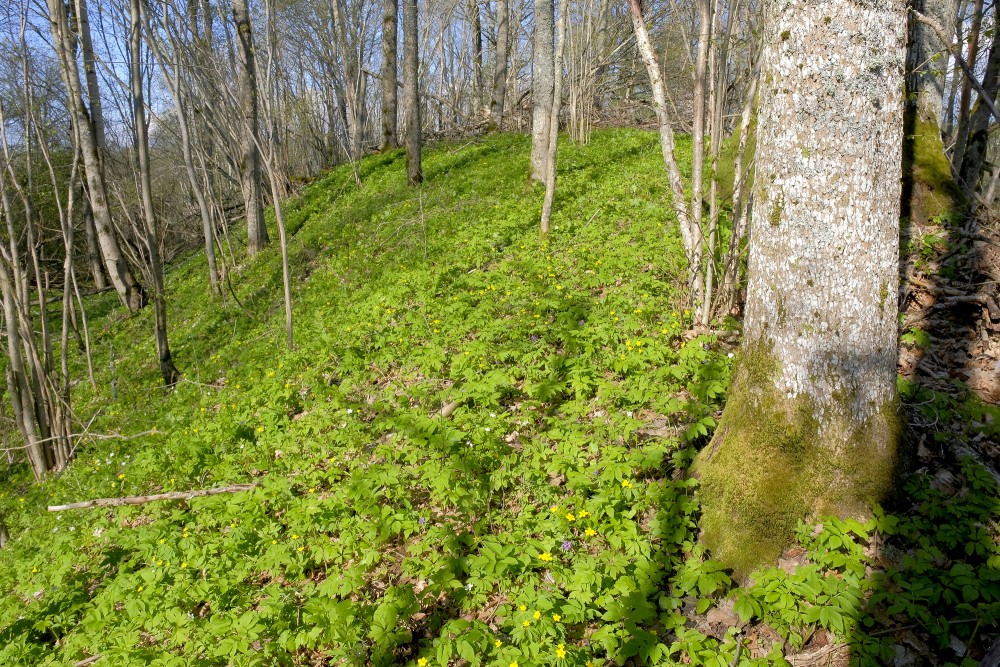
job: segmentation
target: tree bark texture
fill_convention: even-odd
[[[233,17],[237,32],[239,68],[238,77],[239,96],[243,115],[244,135],[242,150],[241,181],[246,211],[248,234],[248,254],[252,256],[259,252],[268,244],[269,240],[264,218],[261,179],[260,155],[257,146],[259,142],[259,108],[256,58],[252,29],[247,0],[233,0]]]
[[[532,122],[531,180],[544,181],[554,87],[554,0],[534,0],[535,17],[534,34],[534,71],[532,81],[532,95],[533,99]]]
[[[48,0],[50,27],[59,62],[60,74],[67,89],[70,111],[75,119],[87,180],[91,210],[93,214],[96,234],[110,279],[124,305],[133,313],[139,310],[146,304],[146,297],[140,285],[133,276],[126,262],[114,233],[108,200],[103,167],[99,152],[98,140],[88,112],[84,106],[78,67],[67,22],[66,7],[61,0]]]
[[[491,105],[491,124],[497,129],[501,129],[505,103],[509,53],[510,31],[510,9],[508,0],[497,0],[496,51],[496,67],[494,75]]]
[[[403,66],[404,101],[407,119],[405,140],[407,152],[407,183],[411,186],[419,185],[423,180],[421,160],[421,112],[419,94],[418,11],[417,0],[403,0],[403,37],[404,43]]]
[[[398,15],[399,11],[398,0],[385,0],[382,36],[382,63],[381,82],[383,91],[382,106],[382,149],[391,149],[398,146],[397,125],[397,63]]]
[[[758,565],[775,560],[792,538],[798,519],[825,514],[861,516],[888,491],[893,479],[899,427],[896,370],[898,255],[906,18],[904,1],[793,0],[775,7],[764,36],[756,171],[744,340],[725,411],[712,443],[700,453],[696,468],[702,479],[703,541],[713,554],[744,575]]]

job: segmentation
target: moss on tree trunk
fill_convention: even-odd
[[[822,408],[822,421],[816,417],[818,406],[805,394],[789,400],[774,387],[780,372],[779,362],[767,348],[759,346],[742,351],[738,359],[726,409],[712,442],[697,457],[693,471],[701,478],[702,541],[714,558],[730,566],[741,580],[758,567],[774,563],[793,539],[796,526],[804,518],[832,515],[864,518],[873,503],[883,500],[893,487],[897,460],[897,446],[902,427],[897,400],[887,400],[870,418],[858,423],[852,415],[853,396],[836,396]]]

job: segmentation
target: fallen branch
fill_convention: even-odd
[[[181,492],[171,492],[153,495],[95,499],[71,504],[49,506],[47,511],[56,512],[74,509],[85,509],[95,507],[113,507],[125,505],[138,505],[161,500],[188,500],[196,497],[209,496],[251,490],[255,488],[256,484],[245,484],[231,486]]]
[[[86,667],[98,661],[102,656],[102,654],[96,654],[96,655],[89,657],[74,663],[73,667]]]

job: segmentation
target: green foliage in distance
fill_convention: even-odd
[[[526,186],[528,138],[502,135],[466,144],[442,144],[427,151],[423,189],[407,189],[402,151],[366,158],[361,189],[345,167],[320,178],[288,206],[297,349],[283,349],[279,254],[272,248],[239,268],[224,302],[208,296],[204,256],[193,254],[172,265],[168,279],[172,347],[186,380],[171,393],[159,389],[150,312],[130,318],[109,294],[96,297],[90,307],[99,391],[82,382],[73,389],[77,414],[97,414],[91,433],[154,433],[128,440],[88,440],[67,472],[37,487],[22,467],[0,482],[0,508],[14,540],[0,555],[0,665],[67,665],[100,652],[100,665],[472,665],[731,664],[740,647],[735,627],[719,640],[696,628],[693,620],[729,594],[746,620],[769,623],[793,648],[818,626],[878,654],[888,640],[859,634],[868,618],[923,619],[936,602],[915,597],[923,566],[903,568],[881,599],[857,573],[868,565],[857,532],[893,529],[824,521],[822,532],[800,531],[813,564],[786,578],[778,571],[761,573],[752,588],[734,592],[728,574],[697,547],[697,483],[684,475],[697,443],[711,433],[727,387],[730,360],[709,337],[683,338],[691,318],[683,309],[683,253],[673,225],[655,133],[598,131],[590,147],[560,146],[558,203],[549,240],[537,238],[541,193]],[[47,504],[255,482],[252,492],[122,508],[47,514]],[[936,587],[977,587],[977,599],[962,601],[985,623],[995,598],[982,563],[997,559],[986,528],[979,545],[954,575],[934,574]],[[766,658],[740,654],[740,664],[784,664],[780,642]],[[908,540],[934,529],[927,521],[895,539]],[[996,517],[996,507],[982,505],[977,516]],[[915,602],[896,610],[900,594]],[[79,357],[74,377],[86,377]]]

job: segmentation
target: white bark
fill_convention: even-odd
[[[811,397],[819,419],[836,396],[849,397],[851,419],[860,424],[895,396],[899,215],[904,71],[905,13],[901,0],[877,0],[863,5],[846,0],[792,1],[778,7],[764,47],[758,145],[745,333],[748,344],[765,344],[782,365],[775,387],[788,398]]]

